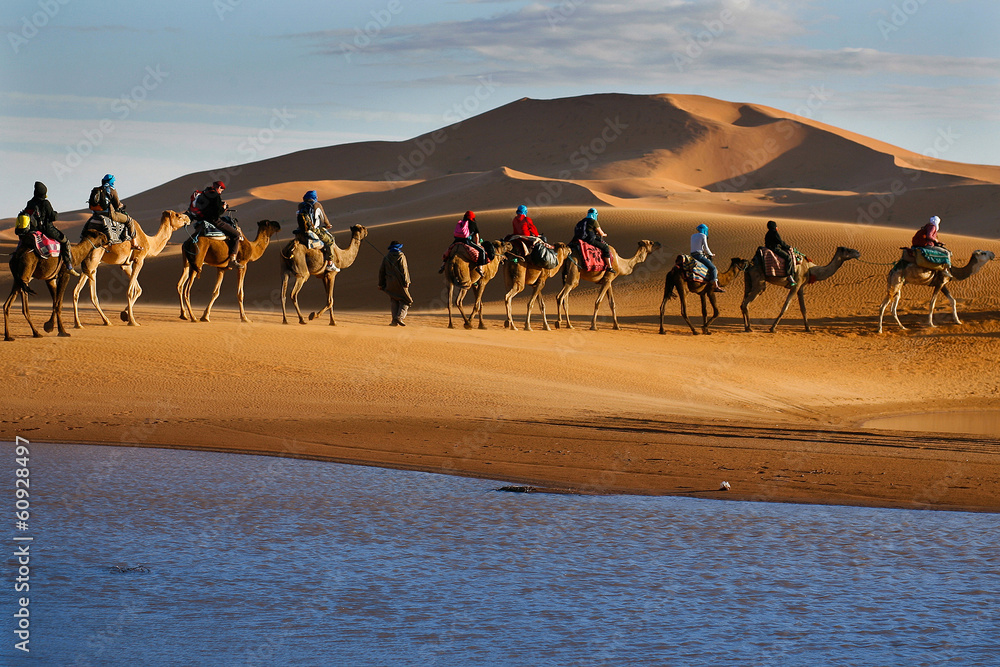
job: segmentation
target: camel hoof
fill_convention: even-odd
[[[665,335],[665,330],[661,327],[659,331],[660,336],[661,335]]]
[[[316,316],[316,312],[311,312],[308,317],[308,318],[311,322]]]
[[[128,326],[140,326],[138,322],[134,320],[130,321],[128,321]]]
[[[468,322],[467,321],[464,325],[464,328],[467,330],[471,330],[474,328],[472,324]]]
[[[486,324],[480,323],[478,327],[478,329],[482,330],[486,330],[488,327],[484,325]]]
[[[703,335],[711,335],[712,332],[710,330],[706,329],[702,331]]]
[[[210,318],[204,316],[200,318],[201,323],[202,322],[210,322]]]
[[[64,331],[60,331],[57,335],[59,337],[70,337],[70,335],[68,332]]]
[[[4,340],[9,342],[15,340],[13,337],[8,335],[9,336],[5,336]]]
[[[78,323],[75,323],[74,325],[74,329],[83,329],[82,324]]]
[[[124,310],[120,312],[120,317],[121,321],[125,322],[129,322],[129,318],[128,311]]]
[[[47,333],[51,333],[54,329],[54,325],[51,321],[44,323],[43,328]]]
[[[622,328],[618,325],[616,323],[613,327],[613,330],[620,331],[621,329]]]

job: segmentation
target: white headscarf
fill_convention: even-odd
[[[936,228],[939,227],[941,220],[938,216],[935,215],[930,218],[930,223],[934,225]]]

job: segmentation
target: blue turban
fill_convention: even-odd
[[[598,217],[598,213],[597,209],[593,208],[590,208],[587,213],[587,217],[591,219],[596,221]]]
[[[528,210],[526,206],[522,204],[517,208],[516,213],[518,215],[527,215]]]
[[[303,197],[303,201],[310,202],[314,202],[318,201],[318,196],[317,191],[313,190],[309,190]]]
[[[701,224],[696,227],[697,232],[701,233],[707,236],[709,230],[708,226],[704,224]]]

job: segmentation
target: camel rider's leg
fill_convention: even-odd
[[[239,230],[234,226],[224,220],[220,219],[212,222],[213,226],[214,225],[227,236],[227,243],[229,250],[229,268],[242,268],[242,265],[238,263],[237,258],[240,236]]]
[[[690,256],[707,268],[708,274],[707,278],[709,283],[713,286],[713,292],[722,293],[725,291],[718,283],[718,271],[711,259],[701,252],[692,252]]]
[[[136,238],[135,222],[131,217],[124,213],[117,211],[110,211],[108,215],[112,220],[121,224],[124,224],[127,230],[132,249],[136,250],[141,248],[140,247]]]
[[[80,277],[80,273],[74,268],[72,261],[71,244],[62,232],[49,222],[41,230],[44,235],[52,239],[60,242],[60,256],[65,266],[69,267],[70,274],[76,277]]]
[[[341,269],[336,266],[333,255],[334,237],[329,231],[324,228],[319,228],[314,231],[324,244],[323,251],[323,256],[326,263],[325,271],[329,272],[339,272]]]
[[[591,244],[599,249],[607,267],[606,270],[609,273],[616,273],[612,263],[611,252],[609,244],[596,239]]]
[[[793,269],[793,264],[791,256],[791,253],[783,248],[775,248],[773,251],[777,256],[785,261],[786,271],[789,281],[789,286],[793,287],[797,284],[796,281]]]

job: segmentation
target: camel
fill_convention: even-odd
[[[73,292],[74,328],[82,328],[79,315],[78,304],[79,296],[86,284],[90,282],[90,297],[105,326],[112,323],[101,308],[98,300],[96,282],[96,272],[101,263],[119,266],[130,280],[126,291],[127,301],[126,307],[121,313],[121,319],[132,326],[138,326],[133,310],[134,304],[143,291],[138,282],[138,276],[147,257],[155,257],[164,249],[173,232],[179,229],[189,222],[188,216],[169,210],[162,211],[159,229],[154,236],[147,236],[138,223],[134,222],[137,243],[142,247],[133,253],[130,241],[94,248],[81,262],[81,276]]]
[[[537,299],[540,305],[545,330],[551,330],[546,318],[545,305],[542,290],[547,280],[561,270],[561,265],[571,253],[571,248],[566,244],[557,242],[554,246],[558,262],[553,269],[542,269],[528,264],[522,260],[515,262],[509,261],[505,263],[504,275],[507,292],[505,296],[506,318],[504,327],[513,330],[518,330],[513,321],[512,310],[512,299],[529,285],[533,285],[534,289],[528,302],[524,329],[531,332],[530,319],[533,303]]]
[[[201,321],[209,322],[212,307],[219,295],[221,286],[225,273],[229,268],[229,251],[226,239],[200,236],[196,244],[190,237],[182,246],[182,253],[184,264],[182,275],[177,286],[181,307],[180,319],[194,321],[190,298],[192,286],[206,264],[217,268],[217,278],[214,289]],[[258,223],[258,234],[252,242],[241,237],[236,260],[243,267],[238,269],[238,279],[237,294],[241,321],[247,323],[251,322],[244,309],[244,281],[248,264],[260,258],[269,244],[271,236],[280,231],[280,223],[269,220],[262,220]]]
[[[928,325],[935,328],[933,317],[938,294],[944,294],[951,302],[954,323],[961,324],[957,311],[957,302],[945,285],[951,280],[964,280],[974,275],[987,263],[995,258],[994,252],[984,250],[975,250],[966,265],[961,267],[951,267],[952,278],[945,277],[942,272],[923,268],[913,262],[902,259],[895,264],[888,274],[887,283],[887,296],[880,306],[878,333],[883,333],[883,317],[887,306],[892,301],[891,311],[896,323],[904,330],[908,329],[899,321],[897,310],[903,284],[909,284],[931,286],[934,290],[930,303]]]
[[[661,247],[660,243],[641,239],[636,253],[631,259],[622,259],[615,249],[611,248],[612,263],[616,271],[611,273],[603,270],[595,272],[581,271],[581,259],[578,251],[571,254],[569,260],[564,262],[562,271],[563,285],[556,298],[557,306],[557,318],[556,327],[559,328],[564,314],[566,328],[573,329],[568,311],[568,299],[570,292],[578,286],[581,279],[601,285],[596,301],[590,330],[597,330],[598,308],[606,295],[611,309],[614,330],[621,330],[617,318],[612,283],[616,278],[632,274],[636,267],[647,259],[650,254]]]
[[[688,318],[686,306],[686,296],[685,291],[700,295],[703,317],[702,332],[707,335],[711,334],[709,326],[719,315],[715,292],[712,285],[707,282],[694,282],[685,280],[682,266],[675,265],[666,275],[664,290],[664,295],[660,308],[660,335],[665,334],[664,323],[664,315],[667,301],[673,297],[675,289],[680,300],[681,315],[690,328],[693,334],[697,335],[697,331]],[[729,268],[718,276],[718,282],[720,286],[724,287],[730,284],[732,280],[750,264],[749,260],[737,258],[732,258]],[[707,302],[711,302],[713,313],[710,318],[707,313]]]
[[[321,278],[327,295],[327,303],[320,311],[310,313],[309,321],[329,310],[330,316],[330,325],[335,325],[333,300],[334,284],[338,272],[326,271],[326,262],[321,248],[309,249],[299,240],[296,232],[296,238],[289,242],[280,252],[283,277],[281,290],[282,300],[282,324],[288,324],[285,304],[287,288],[290,276],[294,276],[294,283],[291,290],[291,300],[298,315],[300,324],[306,324],[298,303],[298,294],[310,276],[317,276]],[[333,256],[336,266],[342,270],[352,265],[356,258],[362,241],[368,234],[367,229],[360,225],[353,225],[351,229],[351,242],[346,249],[341,249],[333,244]]]
[[[473,329],[472,321],[478,313],[479,329],[486,329],[482,315],[482,300],[486,284],[499,273],[501,264],[505,261],[505,254],[514,248],[510,242],[492,241],[495,257],[482,268],[484,272],[481,278],[475,272],[471,264],[454,252],[446,264],[444,273],[448,288],[448,328],[454,328],[452,316],[452,302],[457,307],[463,319],[465,329]],[[463,303],[470,288],[473,292],[475,299],[472,311],[469,317],[464,314]]]
[[[17,246],[8,263],[13,277],[11,292],[3,306],[5,331],[4,336],[5,342],[14,340],[8,329],[9,310],[15,298],[20,295],[23,313],[35,338],[43,337],[34,326],[30,313],[28,295],[34,293],[27,284],[34,278],[44,280],[52,298],[52,313],[43,328],[50,333],[56,325],[59,336],[66,337],[70,335],[64,328],[61,315],[63,297],[70,280],[70,274],[59,256],[45,259],[40,258],[30,242],[22,242]],[[71,246],[71,258],[74,266],[78,264],[96,248],[103,246],[108,240],[107,236],[98,232],[86,232],[79,243]]]
[[[825,266],[816,265],[806,259],[799,262],[795,269],[796,283],[795,287],[789,287],[788,277],[774,277],[766,276],[760,255],[756,254],[744,274],[745,284],[745,293],[741,308],[746,332],[752,331],[750,321],[748,306],[765,290],[768,283],[784,287],[790,291],[777,317],[770,327],[770,332],[774,333],[778,324],[788,308],[793,297],[797,294],[806,333],[810,331],[807,317],[803,291],[805,284],[826,280],[836,273],[845,261],[860,258],[860,253],[856,250],[844,247],[838,247],[831,261]]]

